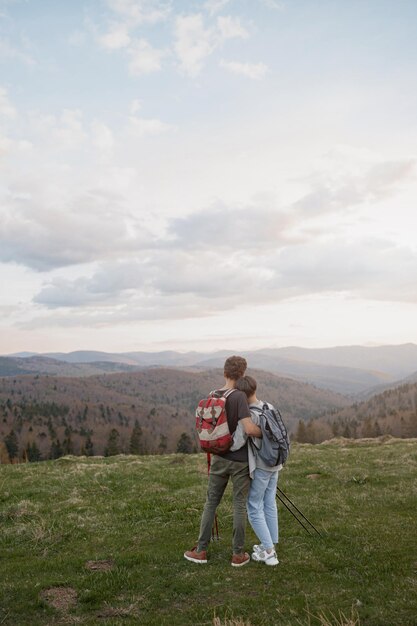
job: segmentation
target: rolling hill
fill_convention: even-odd
[[[193,372],[176,369],[161,369],[153,368],[139,372],[83,377],[66,377],[31,375],[0,378],[0,440],[4,440],[12,428],[17,433],[21,450],[34,441],[44,457],[48,456],[53,442],[66,443],[68,450],[79,454],[85,446],[88,436],[92,440],[95,454],[104,454],[111,429],[118,429],[120,449],[127,452],[135,420],[139,422],[142,432],[142,450],[149,452],[174,451],[183,431],[194,437],[194,412],[198,401],[212,389],[223,385],[222,370],[204,370],[200,372]],[[335,410],[346,405],[348,401],[341,395],[320,389],[308,384],[280,377],[266,372],[250,370],[259,382],[259,397],[263,396],[280,408],[290,429],[301,419],[306,420],[327,410]]]
[[[337,410],[332,410],[318,419],[311,420],[307,426],[316,433],[311,442],[315,443],[326,438],[317,435],[321,432],[325,432],[325,427],[330,428],[333,435],[342,435],[349,438],[366,437],[375,437],[383,434],[387,434],[399,437],[417,437],[417,382],[408,382],[398,386],[390,388],[365,400]]]

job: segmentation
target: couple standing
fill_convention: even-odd
[[[232,482],[233,494],[233,547],[232,566],[238,567],[250,562],[250,555],[244,551],[246,519],[246,508],[252,528],[261,542],[253,547],[252,559],[271,565],[279,564],[274,546],[278,541],[278,522],[276,501],[275,497],[279,470],[282,466],[269,467],[263,463],[256,452],[256,445],[249,445],[249,439],[262,437],[257,410],[265,404],[256,398],[256,382],[251,376],[245,376],[247,361],[241,356],[232,356],[227,359],[224,365],[225,385],[215,393],[222,396],[226,390],[235,390],[226,397],[226,413],[229,430],[234,438],[234,444],[227,452],[213,455],[211,463],[206,501],[201,519],[199,539],[196,546],[183,554],[187,560],[198,563],[207,563],[207,549],[217,508],[230,478]]]

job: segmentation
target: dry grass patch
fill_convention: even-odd
[[[49,606],[59,611],[63,611],[64,612],[76,606],[77,602],[77,594],[76,590],[70,587],[52,587],[41,592],[41,599]]]
[[[233,618],[229,619],[227,618],[222,620],[218,617],[214,617],[213,622],[213,626],[251,626],[251,623],[248,621],[246,621],[241,618]]]
[[[124,608],[118,607],[114,607],[107,605],[101,610],[97,612],[96,617],[101,619],[120,618],[135,617],[139,617],[139,610],[136,604],[132,604]]]
[[[86,568],[91,571],[111,571],[114,567],[114,561],[110,559],[106,560],[96,560],[98,561],[91,560],[87,561],[85,565]]]

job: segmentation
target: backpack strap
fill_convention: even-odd
[[[265,408],[268,408],[268,406],[264,403],[262,407],[249,405],[250,410],[254,410],[260,413],[260,414],[264,412]]]
[[[222,392],[220,396],[217,397],[223,397],[227,399],[236,389],[234,388],[230,388],[232,389],[220,390],[214,390],[210,392],[209,397],[215,397],[216,394],[221,391]]]
[[[263,402],[263,406],[262,407],[250,405],[250,409],[252,410],[252,409],[257,411],[260,413],[262,413],[267,410],[275,410],[274,408],[267,403],[265,402]]]

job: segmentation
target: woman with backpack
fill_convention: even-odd
[[[265,462],[259,454],[262,440],[250,436],[248,445],[249,461],[249,472],[251,480],[247,502],[247,508],[249,521],[260,543],[253,546],[252,560],[274,566],[279,563],[275,547],[278,542],[278,514],[276,502],[276,494],[279,471],[282,467],[281,463],[273,465]],[[262,428],[262,421],[265,416],[263,413],[266,406],[268,411],[274,412],[274,407],[259,400],[256,395],[257,384],[255,379],[250,376],[245,376],[236,381],[236,389],[244,392],[247,396],[252,419],[254,423]],[[235,435],[232,450],[237,449],[244,443],[246,436],[240,428]]]

